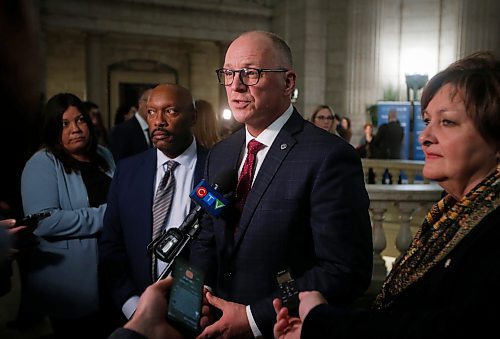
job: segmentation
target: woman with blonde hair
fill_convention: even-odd
[[[216,142],[220,141],[220,137],[218,133],[218,118],[213,107],[210,102],[205,100],[199,99],[195,101],[195,105],[197,112],[197,119],[195,124],[192,129],[197,142],[209,150]]]
[[[337,127],[340,121],[338,117],[330,106],[326,105],[319,105],[314,111],[311,116],[310,121],[318,127],[332,133],[337,134]]]

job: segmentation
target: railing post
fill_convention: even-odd
[[[383,225],[384,220],[388,213],[392,213],[392,207],[396,206],[398,215],[400,218],[400,226],[397,232],[395,243],[396,249],[391,245],[388,255],[393,256],[398,256],[397,251],[405,252],[412,240],[410,225],[413,212],[419,207],[427,209],[427,205],[436,202],[439,198],[443,189],[435,184],[411,184],[393,185],[367,184],[366,188],[370,198],[370,210],[372,225],[373,247],[373,267],[372,282],[366,294],[373,296],[377,294],[387,274],[387,270],[385,261],[382,256],[382,252],[387,251],[387,238],[392,239],[393,233],[386,234]],[[373,165],[373,163],[367,163],[367,165]],[[391,232],[390,226],[387,232]]]
[[[415,171],[411,170],[406,170],[406,172],[408,179],[408,184],[414,184],[416,173]]]
[[[372,226],[373,248],[374,255],[373,256],[373,267],[372,282],[382,282],[385,278],[387,274],[387,270],[383,259],[381,254],[385,249],[387,244],[386,242],[386,238],[383,226],[384,213],[386,212],[387,208],[387,202],[373,201],[372,200],[370,208],[372,213]]]
[[[384,168],[377,167],[379,168],[373,168],[373,171],[375,175],[375,184],[382,184],[383,179],[383,175],[385,170]]]
[[[412,214],[416,209],[418,207],[418,203],[412,202],[398,202],[395,204],[399,211],[400,227],[396,239],[395,243],[396,247],[400,252],[399,257],[406,252],[412,241],[413,237],[411,232],[410,223],[412,218]]]

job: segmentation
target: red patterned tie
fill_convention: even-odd
[[[247,144],[248,151],[247,156],[240,175],[237,187],[236,207],[241,213],[252,184],[253,178],[253,172],[255,164],[255,157],[258,151],[260,151],[265,145],[253,139]]]

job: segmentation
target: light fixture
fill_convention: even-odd
[[[292,93],[291,98],[291,102],[294,103],[297,101],[299,95],[299,91],[296,87]]]
[[[410,101],[410,89],[412,90],[413,94],[413,101],[418,101],[418,91],[423,88],[426,84],[428,80],[428,75],[426,74],[406,74],[405,77],[406,77],[407,93],[407,100]]]
[[[222,115],[223,119],[226,120],[230,120],[232,117],[232,113],[230,109],[224,109]]]

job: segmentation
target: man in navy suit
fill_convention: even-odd
[[[100,270],[106,286],[106,293],[111,294],[114,302],[128,319],[134,311],[140,295],[152,282],[152,256],[147,250],[147,246],[152,240],[152,228],[153,222],[152,209],[155,193],[165,172],[165,164],[172,159],[178,163],[173,172],[176,183],[170,211],[166,216],[163,226],[166,229],[179,226],[191,208],[189,194],[202,177],[207,150],[197,144],[190,129],[196,120],[196,111],[192,96],[188,90],[178,85],[162,84],[152,90],[147,103],[147,119],[152,141],[155,147],[137,155],[124,159],[119,163],[110,187],[102,234],[99,242]],[[163,263],[157,261],[158,269],[161,273]]]
[[[402,144],[404,136],[404,129],[397,118],[397,109],[391,109],[388,114],[388,122],[381,125],[373,139],[370,146],[373,150],[373,158],[380,159],[402,159],[401,149],[402,151]]]
[[[339,137],[318,128],[303,118],[291,104],[291,96],[296,83],[290,48],[279,36],[266,32],[247,32],[232,42],[227,51],[223,68],[217,70],[219,83],[225,86],[228,102],[236,120],[245,124],[244,128],[214,146],[207,159],[206,179],[210,180],[223,169],[234,168],[241,172],[247,156],[247,144],[254,138],[264,146],[257,154],[252,185],[240,214],[235,207],[220,219],[206,218],[202,221],[202,231],[191,247],[191,262],[207,270],[205,283],[212,288],[213,293],[207,293],[208,302],[222,311],[221,317],[205,329],[201,336],[245,337],[256,336],[272,337],[272,328],[276,318],[271,299],[279,295],[276,273],[286,267],[296,280],[299,290],[320,290],[333,304],[345,306],[364,293],[370,282],[372,270],[372,247],[371,228],[368,211],[369,201],[364,185],[362,165],[353,147]]]
[[[138,110],[133,117],[117,125],[112,129],[109,140],[109,147],[113,155],[115,162],[119,160],[136,154],[144,151],[151,147],[150,143],[147,119],[147,110],[146,106],[151,89],[147,89],[140,95],[138,102]]]

